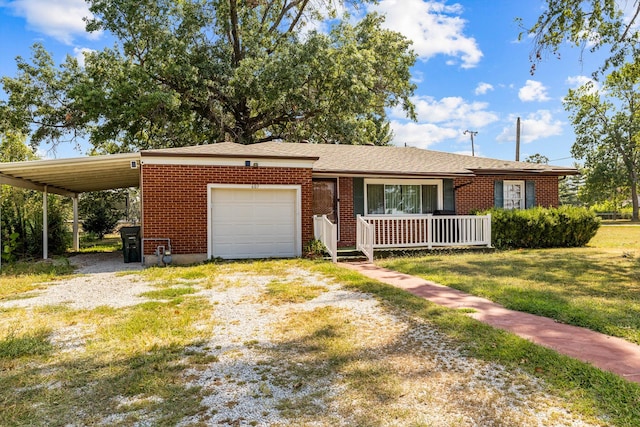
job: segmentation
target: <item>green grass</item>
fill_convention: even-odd
[[[145,297],[151,299],[156,299],[163,300],[172,299],[197,292],[196,288],[190,287],[172,287],[164,289],[146,292],[139,296]]]
[[[80,248],[79,253],[90,253],[113,252],[122,250],[122,239],[118,233],[106,235],[103,239],[99,239],[90,235],[83,235],[80,239]]]
[[[201,328],[212,324],[211,307],[206,300],[191,295],[192,289],[180,287],[159,290],[153,296],[163,299],[120,309],[101,307],[94,310],[77,310],[56,306],[48,306],[31,310],[15,309],[0,311],[0,384],[0,425],[94,425],[104,423],[111,425],[134,425],[152,417],[155,425],[173,425],[184,418],[202,411],[200,389],[188,386],[185,381],[186,370],[201,369],[218,360],[207,354],[204,344],[206,337]],[[64,335],[67,328],[78,329],[84,351],[66,353],[55,340],[56,332]],[[3,328],[9,330],[3,336]]]
[[[587,248],[500,251],[491,253],[459,252],[436,253],[415,257],[401,257],[377,261],[381,266],[423,278],[498,302],[508,308],[553,318],[560,322],[588,328],[640,344],[640,246],[640,226],[603,226]]]
[[[27,356],[43,356],[49,354],[53,348],[49,341],[50,330],[44,328],[39,330],[35,330],[25,334],[19,335],[13,330],[8,332],[5,337],[0,339],[0,359],[15,359]]]
[[[273,280],[267,284],[267,292],[265,296],[267,298],[272,302],[277,304],[294,303],[300,303],[311,300],[317,297],[325,291],[326,291],[326,287],[322,286],[305,284],[304,281],[300,280],[294,282],[285,280]]]
[[[416,316],[431,324],[435,329],[452,339],[452,345],[457,345],[470,356],[504,365],[508,369],[520,369],[535,377],[544,379],[549,393],[568,399],[572,404],[571,410],[586,416],[597,416],[606,418],[610,426],[636,426],[640,417],[640,385],[629,382],[614,374],[602,371],[590,365],[559,354],[554,351],[534,344],[511,333],[496,329],[475,320],[458,311],[438,306],[402,290],[369,279],[357,273],[326,263],[315,264],[315,269],[331,276],[349,288],[372,294],[389,305],[394,310],[400,310]]]
[[[611,426],[634,426],[640,418],[640,386],[467,317],[464,310],[450,310],[327,262],[300,260],[214,263],[182,267],[150,268],[136,274],[159,285],[147,295],[155,301],[119,309],[103,307],[92,310],[75,310],[57,305],[32,310],[0,309],[0,425],[30,425],[36,420],[46,420],[50,425],[98,424],[113,414],[112,425],[134,425],[150,418],[158,425],[173,425],[185,417],[209,410],[200,406],[203,390],[185,384],[188,373],[217,364],[218,359],[207,352],[207,333],[215,324],[215,307],[194,292],[201,288],[244,286],[244,277],[255,274],[272,278],[265,291],[255,297],[279,305],[308,301],[324,291],[323,286],[308,286],[287,278],[290,269],[307,269],[345,287],[375,296],[390,313],[419,319],[444,336],[467,356],[503,365],[509,370],[521,370],[542,380],[543,392],[569,402],[571,412],[588,417],[599,417]],[[534,300],[541,310],[549,306],[575,313],[580,301],[596,300],[600,307],[606,307],[604,319],[620,317],[636,303],[638,259],[637,228],[624,229],[605,226],[587,249],[445,254],[381,261],[411,268],[411,274],[427,274],[461,283],[488,283],[486,292],[517,295],[521,305]],[[314,310],[288,313],[277,326],[281,340],[275,348],[262,348],[257,340],[247,340],[243,345],[256,351],[273,352],[275,361],[289,364],[283,381],[291,387],[304,387],[305,379],[339,375],[343,389],[336,399],[346,413],[355,405],[362,412],[354,418],[355,425],[381,425],[391,419],[411,421],[411,414],[392,411],[405,379],[392,364],[380,358],[379,352],[399,358],[416,357],[412,348],[400,348],[392,341],[387,348],[362,348],[357,323],[347,310],[321,306]],[[280,402],[280,410],[292,419],[312,422],[323,418],[323,406],[316,404],[326,397],[319,393]],[[36,289],[56,274],[50,269],[41,275],[27,269],[17,274],[2,273],[3,286],[23,280],[23,290]],[[69,328],[80,330],[84,351],[65,353],[55,341],[56,334]],[[596,323],[585,308],[581,313],[583,321]],[[559,283],[563,286],[546,288],[539,283]],[[255,367],[269,371],[266,364]],[[21,295],[17,287],[10,294]]]
[[[65,257],[56,259],[43,261],[23,261],[10,264],[3,264],[0,273],[0,300],[20,298],[26,292],[40,289],[44,287],[43,283],[52,281],[71,274],[74,269]]]

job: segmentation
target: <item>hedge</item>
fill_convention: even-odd
[[[600,226],[600,221],[594,213],[584,208],[565,205],[555,208],[546,208],[538,207],[522,210],[508,210],[495,208],[477,213],[482,215],[491,214],[492,218],[492,243],[494,247],[502,249],[511,248],[542,248],[565,247],[578,247],[586,245],[595,234]]]

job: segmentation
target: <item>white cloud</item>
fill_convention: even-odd
[[[477,95],[483,95],[490,91],[494,90],[494,89],[493,85],[484,82],[480,82],[476,88],[474,93]]]
[[[577,89],[581,87],[585,87],[586,85],[590,85],[588,92],[590,93],[594,93],[600,89],[600,84],[596,81],[589,77],[582,75],[576,76],[571,76],[566,79],[566,83],[573,89]]]
[[[412,100],[416,108],[417,117],[419,122],[438,123],[448,127],[471,127],[476,128],[485,126],[498,120],[498,114],[488,110],[488,103],[482,102],[469,102],[460,97],[447,97],[437,100],[432,97],[426,96],[421,97],[414,97]]]
[[[418,123],[404,121],[404,112],[399,108],[394,109],[390,114],[397,120],[392,120],[391,125],[395,135],[394,142],[397,146],[405,144],[422,148],[447,140],[467,141],[468,137],[463,135],[463,129],[470,129],[477,130],[499,120],[497,113],[487,110],[489,104],[482,102],[469,102],[459,97],[447,97],[437,100],[431,96],[413,97],[412,101],[416,108]]]
[[[52,37],[64,43],[69,44],[73,42],[74,37],[80,35],[89,38],[95,38],[100,37],[98,33],[89,34],[85,30],[85,23],[82,18],[92,16],[88,8],[87,3],[83,0],[13,0],[4,5],[14,12],[13,13],[26,19],[29,28]]]
[[[457,129],[453,129],[439,126],[429,123],[413,123],[415,122],[401,123],[395,120],[391,122],[391,127],[394,133],[393,143],[398,146],[402,146],[406,144],[409,146],[421,148],[425,149],[432,145],[446,140],[455,138],[459,136],[461,132]]]
[[[83,68],[85,67],[85,56],[94,52],[95,52],[95,50],[87,48],[81,48],[75,47],[73,50],[75,57],[78,62],[79,66]]]
[[[530,114],[521,120],[521,130],[520,134],[522,143],[529,143],[539,139],[561,135],[563,132],[563,127],[564,123],[560,120],[554,118],[550,110],[539,110]],[[510,125],[505,127],[500,135],[496,139],[500,142],[515,142],[516,138],[516,125],[517,117],[512,114],[508,119]]]
[[[418,56],[424,61],[441,54],[456,58],[456,60],[446,61],[451,64],[461,63],[461,68],[472,68],[476,66],[483,55],[475,39],[464,34],[464,28],[466,21],[459,16],[463,10],[460,4],[446,4],[442,1],[430,0],[382,0],[370,9],[386,15],[385,27],[397,31],[413,41],[412,47]]]
[[[550,99],[547,93],[547,89],[541,82],[532,80],[527,80],[525,86],[519,89],[518,95],[521,101],[525,102],[540,101],[546,101]]]

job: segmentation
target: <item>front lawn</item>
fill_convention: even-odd
[[[28,274],[26,271],[3,269],[0,288],[21,280],[22,286],[0,295],[0,425],[542,425],[637,426],[640,418],[640,386],[470,318],[464,312],[448,309],[326,261],[286,260],[203,264],[187,267],[150,268],[140,272],[115,273],[108,280],[119,280],[124,288],[147,282],[148,288],[140,296],[147,300],[122,307],[73,307],[65,302],[27,308],[3,306],[28,299],[30,289],[42,294],[73,277],[80,286],[92,286],[100,278],[65,276],[52,262],[33,265],[30,274],[48,268],[47,275]]]
[[[421,277],[492,300],[508,308],[549,317],[561,322],[584,327],[640,344],[640,225],[603,225],[586,248],[573,248],[500,251],[493,253],[442,251],[415,257],[402,257],[377,261],[384,267]]]

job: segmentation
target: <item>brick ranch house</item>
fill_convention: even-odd
[[[217,257],[230,258],[296,257],[302,254],[304,246],[316,236],[332,248],[355,246],[371,259],[374,247],[394,247],[472,244],[490,245],[490,221],[478,222],[475,217],[467,217],[473,210],[493,207],[524,208],[535,206],[555,206],[559,204],[558,179],[578,172],[573,168],[491,159],[424,150],[413,147],[330,145],[270,142],[246,146],[228,142],[191,147],[151,150],[136,153],[8,163],[0,163],[0,183],[71,197],[74,205],[73,248],[79,249],[78,195],[84,192],[139,186],[141,195],[141,242],[145,263],[156,263],[159,246],[171,246],[174,263],[195,262]],[[43,258],[47,258],[46,203],[47,197],[43,197]]]
[[[358,215],[369,218],[421,218],[429,214],[468,215],[474,210],[494,207],[525,208],[536,206],[554,207],[559,205],[558,177],[578,173],[573,168],[500,160],[438,152],[409,147],[303,144],[272,142],[250,145],[242,145],[229,142],[200,146],[143,151],[139,153],[142,224],[145,257],[151,261],[156,247],[170,239],[175,262],[194,262],[216,257],[231,258],[293,257],[301,255],[305,244],[314,238],[314,215],[325,215],[336,227],[337,246],[356,246]],[[384,234],[394,233],[387,223]]]

